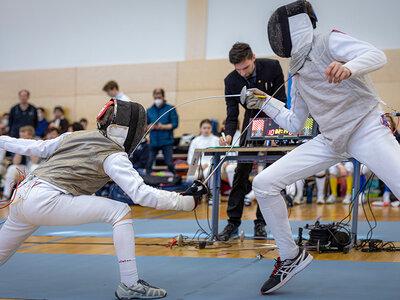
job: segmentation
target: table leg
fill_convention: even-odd
[[[218,233],[219,211],[219,199],[221,180],[220,181],[221,173],[221,167],[218,167],[218,168],[213,175],[213,181],[212,208],[212,233],[210,239],[212,240],[217,239]],[[214,160],[213,164],[215,170],[220,161],[220,153],[215,153],[214,156]]]
[[[358,215],[358,199],[357,195],[359,194],[360,188],[360,162],[354,159],[352,159],[353,165],[354,163],[353,182],[353,189],[352,193],[353,209],[352,223],[351,232],[351,244],[353,245],[357,240]]]

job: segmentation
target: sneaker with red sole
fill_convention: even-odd
[[[275,267],[272,273],[269,278],[264,284],[261,289],[261,293],[265,295],[273,292],[279,289],[283,286],[295,275],[307,267],[313,260],[313,256],[309,254],[306,250],[300,248],[299,253],[296,257],[292,259],[288,259],[281,261],[279,256],[276,260]]]

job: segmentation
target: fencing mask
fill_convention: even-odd
[[[123,147],[128,154],[132,152],[143,136],[146,124],[146,113],[144,108],[141,104],[134,102],[130,102],[112,99],[102,108],[97,117],[97,121],[98,129],[107,137]]]
[[[298,0],[287,5],[279,7],[271,16],[268,23],[268,36],[270,45],[275,54],[281,57],[291,57],[292,51],[292,44],[293,36],[292,28],[290,28],[290,19],[297,16],[297,15],[304,14],[308,16],[307,20],[313,28],[317,28],[316,27],[317,18],[310,3],[304,0]]]

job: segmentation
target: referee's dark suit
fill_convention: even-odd
[[[271,59],[255,59],[255,72],[247,78],[242,77],[236,70],[232,71],[225,79],[225,95],[240,94],[244,85],[248,88],[257,88],[271,95],[283,84],[284,78],[279,61]],[[244,197],[251,189],[251,184],[249,180],[249,176],[253,165],[252,163],[238,163],[237,167],[235,171],[232,189],[228,201],[227,213],[229,218],[228,222],[238,226],[241,224],[241,220],[244,203]],[[239,104],[241,105],[239,96],[238,97],[226,98],[227,112],[227,117],[225,127],[225,134],[233,137],[238,127]],[[242,105],[245,109],[245,113],[242,130],[249,124],[250,118],[255,116],[258,110],[248,109]],[[285,89],[283,86],[275,95],[274,97],[286,103],[286,96]],[[262,223],[265,227],[265,222],[258,206],[257,208],[255,226]],[[246,134],[242,134],[240,146],[244,145]],[[262,112],[259,117],[267,116]]]

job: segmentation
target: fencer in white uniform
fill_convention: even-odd
[[[400,147],[389,128],[381,125],[381,115],[383,111],[379,103],[380,99],[374,88],[368,73],[385,66],[386,60],[384,53],[368,43],[358,40],[340,32],[334,31],[320,35],[314,35],[313,30],[316,25],[316,17],[310,3],[306,1],[297,1],[277,9],[270,18],[268,26],[269,41],[274,52],[281,57],[291,57],[289,73],[294,74],[291,94],[292,105],[289,111],[279,101],[268,96],[263,99],[244,92],[241,100],[246,101],[248,107],[254,109],[260,108],[282,127],[291,132],[296,133],[302,129],[310,112],[319,125],[321,134],[297,148],[267,168],[253,180],[253,187],[263,215],[274,237],[279,250],[280,257],[277,261],[275,270],[261,288],[262,293],[267,294],[280,288],[291,278],[306,267],[312,260],[312,256],[298,247],[294,241],[289,223],[285,202],[280,193],[286,186],[298,180],[315,174],[349,157],[353,157],[362,163],[383,180],[396,196],[400,198]]]
[[[165,290],[151,286],[138,278],[135,256],[134,234],[129,205],[102,197],[90,196],[111,178],[137,204],[154,208],[191,211],[199,201],[198,197],[186,196],[173,192],[163,191],[147,186],[129,161],[128,156],[142,137],[146,122],[145,110],[140,104],[118,100],[111,100],[101,111],[98,117],[98,130],[76,132],[63,134],[58,138],[46,141],[39,141],[13,138],[4,136],[0,137],[0,148],[24,155],[48,158],[22,182],[14,193],[10,207],[9,216],[0,231],[0,266],[6,262],[16,251],[24,240],[28,237],[40,226],[75,225],[98,222],[107,222],[113,226],[113,238],[120,269],[121,281],[116,291],[116,296],[120,299],[147,298],[160,298],[166,295]]]

